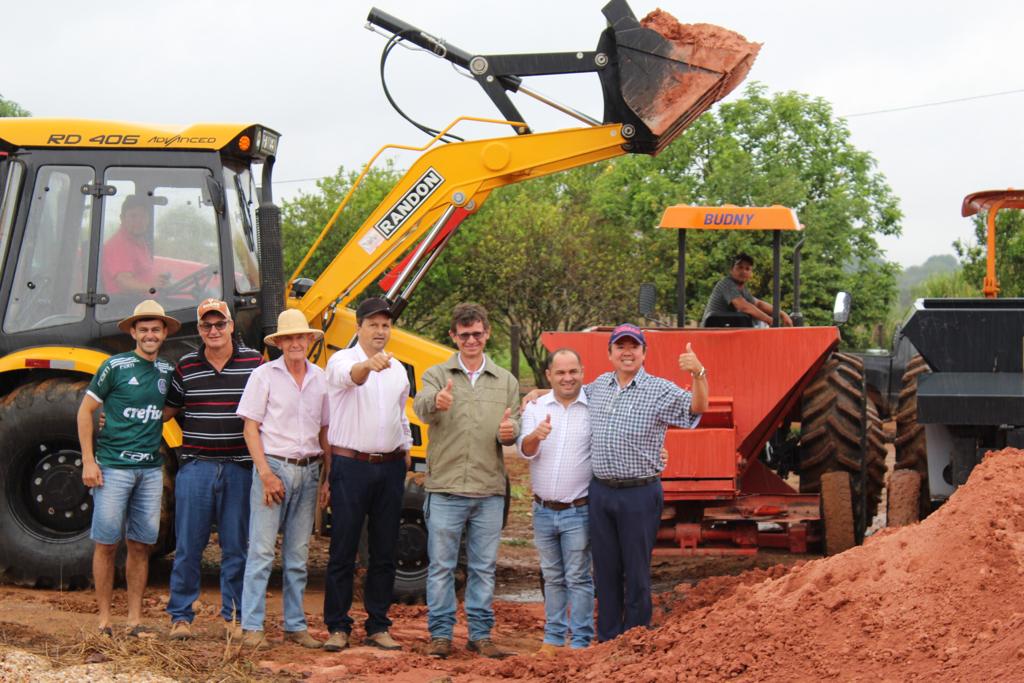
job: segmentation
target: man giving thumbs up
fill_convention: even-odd
[[[513,445],[519,432],[519,390],[516,378],[487,358],[484,352],[490,331],[486,309],[476,304],[466,303],[455,307],[449,335],[459,350],[448,361],[425,370],[422,387],[414,399],[414,411],[428,427],[428,470],[425,486],[428,493],[424,509],[428,532],[429,571],[427,581],[428,626],[431,637],[428,654],[442,659],[449,656],[457,606],[453,573],[458,561],[461,537],[465,530],[468,562],[468,576],[465,603],[469,635],[468,650],[495,659],[508,656],[490,641],[494,620],[492,604],[495,570],[503,518],[506,479],[501,445]]]

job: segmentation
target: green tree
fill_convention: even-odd
[[[801,307],[808,324],[829,324],[835,292],[846,289],[854,295],[854,324],[843,329],[848,345],[865,345],[874,325],[883,319],[896,294],[895,277],[899,267],[884,260],[876,236],[899,234],[901,214],[897,202],[870,154],[854,148],[845,122],[834,117],[831,106],[824,100],[793,92],[768,95],[763,85],[751,84],[742,99],[721,106],[697,120],[689,130],[656,158],[633,156],[617,160],[599,180],[597,208],[603,218],[641,236],[642,249],[648,256],[648,277],[658,285],[666,311],[675,311],[675,270],[677,234],[655,228],[665,206],[681,203],[707,205],[782,205],[795,209],[805,228],[800,234],[788,233],[783,238],[784,261],[781,274],[784,307],[792,307],[792,266],[787,257],[798,239],[805,239],[802,264]],[[693,231],[688,234],[687,279],[687,318],[699,320],[712,284],[726,272],[731,255],[741,250],[751,253],[758,263],[751,289],[763,299],[771,297],[771,232]]]
[[[30,112],[26,110],[16,103],[5,99],[0,94],[0,117],[22,117],[31,116]]]
[[[998,297],[1024,297],[1024,211],[1016,210],[1002,210],[997,213],[996,224],[996,276],[1000,289]],[[958,239],[953,245],[963,268],[963,277],[966,282],[973,284],[980,293],[984,281],[987,265],[987,235],[986,214],[978,214],[973,221],[975,238],[973,242]]]

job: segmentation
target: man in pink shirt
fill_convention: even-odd
[[[282,532],[284,638],[309,648],[319,648],[323,644],[309,635],[303,607],[303,596],[307,578],[308,549],[318,497],[323,508],[328,500],[326,484],[318,490],[321,466],[330,471],[327,431],[329,408],[326,379],[323,370],[306,360],[309,347],[323,332],[309,328],[301,311],[290,309],[279,314],[277,332],[265,338],[265,343],[282,349],[280,357],[255,369],[249,378],[237,409],[237,414],[244,419],[244,436],[257,476],[253,476],[250,497],[249,541],[242,596],[242,647],[266,647],[264,625],[267,582],[273,563],[278,530]]]
[[[153,238],[151,226],[151,203],[138,194],[126,197],[121,206],[121,224],[118,232],[104,243],[102,257],[102,284],[108,294],[136,293],[141,294],[153,294],[156,289],[166,286],[169,281],[169,274],[157,274],[154,269]]]
[[[403,365],[384,350],[391,336],[391,311],[387,299],[375,297],[364,300],[356,310],[358,344],[334,353],[327,366],[331,413],[329,437],[333,455],[329,481],[332,518],[330,552],[325,586],[324,620],[330,634],[324,650],[335,652],[347,648],[354,620],[348,615],[352,601],[355,558],[365,519],[367,526],[369,560],[364,585],[364,607],[367,613],[365,644],[387,650],[402,649],[387,631],[392,626],[387,614],[391,602],[395,571],[395,549],[399,531],[401,507],[412,439],[405,408],[411,386]]]

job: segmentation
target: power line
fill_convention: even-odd
[[[977,95],[938,101],[928,102],[905,106],[850,114],[840,115],[844,118],[853,118],[904,111],[945,105],[970,101],[1004,96],[1008,95],[1024,93],[1024,88],[1011,90]]]
[[[927,108],[978,100],[1024,93],[1024,88],[983,94],[938,101],[927,102],[904,106],[849,114],[840,115],[841,118],[855,118]],[[323,179],[330,176],[280,180],[275,180],[274,185],[315,181]]]

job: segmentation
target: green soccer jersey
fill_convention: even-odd
[[[132,351],[114,355],[104,361],[90,383],[87,393],[102,404],[105,417],[105,426],[98,436],[96,446],[96,459],[99,465],[122,468],[144,468],[161,466],[162,411],[173,368],[171,363],[158,359],[152,363]]]

